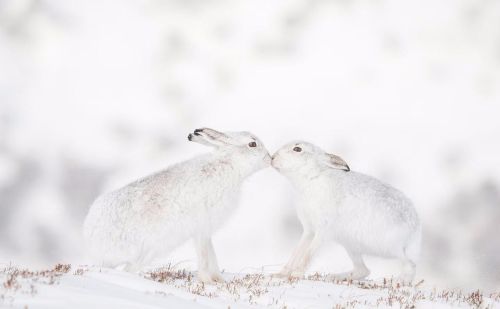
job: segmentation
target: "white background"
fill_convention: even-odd
[[[271,153],[291,139],[305,139],[343,157],[354,170],[370,174],[396,186],[413,199],[424,223],[423,255],[417,276],[449,286],[496,288],[500,286],[500,244],[497,227],[500,222],[500,1],[449,0],[437,1],[357,0],[315,1],[221,1],[174,0],[168,1],[65,1],[0,0],[0,262],[42,267],[59,261],[85,263],[80,233],[86,210],[97,195],[207,149],[187,141],[186,135],[197,127],[209,126],[219,130],[250,130],[262,139]],[[300,226],[294,215],[292,189],[285,179],[270,168],[251,177],[245,186],[239,210],[214,238],[220,266],[228,271],[276,270],[285,262],[300,234]],[[351,266],[343,250],[332,244],[321,253],[311,270],[342,271]],[[175,262],[190,267],[196,263],[189,244],[158,263]],[[376,259],[367,260],[377,277],[397,270],[396,265]]]

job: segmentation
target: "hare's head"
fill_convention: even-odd
[[[319,172],[326,169],[336,169],[346,171],[346,172],[351,170],[344,160],[338,156],[333,154],[329,154],[320,148],[310,143],[301,141],[296,141],[285,145],[278,150],[272,157],[272,166],[282,173],[285,174],[300,174],[306,176],[313,176]]]
[[[221,132],[208,128],[195,129],[196,130],[188,135],[188,140],[215,148],[215,151],[220,154],[230,156],[234,158],[233,162],[242,168],[252,172],[269,166],[271,162],[270,156],[263,144],[256,136],[248,132]]]

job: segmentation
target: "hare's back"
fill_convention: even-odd
[[[350,177],[346,178],[345,189],[349,192],[347,195],[349,202],[353,207],[359,207],[361,212],[373,219],[378,219],[384,223],[392,224],[397,223],[416,225],[418,222],[418,217],[412,202],[406,195],[399,190],[373,177],[359,173],[349,171]]]

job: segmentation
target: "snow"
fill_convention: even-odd
[[[0,307],[13,308],[202,308],[352,308],[356,307],[407,308],[417,307],[448,308],[465,308],[482,306],[482,308],[500,308],[500,293],[488,295],[478,291],[441,290],[427,286],[423,280],[413,285],[401,285],[388,279],[373,281],[351,282],[338,282],[323,274],[312,274],[303,280],[292,278],[279,279],[275,277],[268,271],[249,273],[224,273],[225,282],[212,285],[206,285],[196,280],[195,273],[170,266],[154,269],[136,274],[105,268],[57,264],[52,270],[38,271],[23,270],[10,266],[0,272]]]

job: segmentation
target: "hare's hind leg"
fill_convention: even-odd
[[[215,254],[211,240],[211,238],[205,235],[198,235],[194,237],[194,243],[197,254],[198,264],[198,274],[199,280],[207,283],[212,282],[220,282],[224,280],[220,273]]]
[[[132,255],[134,257],[130,257],[126,263],[124,270],[133,273],[137,273],[144,269],[143,268],[151,263],[156,255],[156,251],[152,250],[146,243],[142,243],[136,253]]]
[[[410,283],[414,280],[416,271],[416,263],[410,259],[406,258],[402,259],[402,270],[401,274],[398,279],[404,283]]]
[[[346,248],[346,250],[353,264],[353,270],[351,271],[332,275],[335,280],[358,280],[366,278],[370,273],[369,269],[366,266],[362,257],[362,255]]]
[[[150,254],[145,254],[141,255],[136,259],[135,260],[126,262],[124,270],[128,272],[134,273],[138,273],[142,270],[153,261],[154,257],[154,253],[148,253]]]
[[[402,267],[402,272],[399,278],[405,283],[410,283],[414,280],[416,272],[416,263],[418,260],[420,254],[421,238],[421,227],[418,227],[414,233],[408,245],[403,248],[403,254],[401,255]]]

